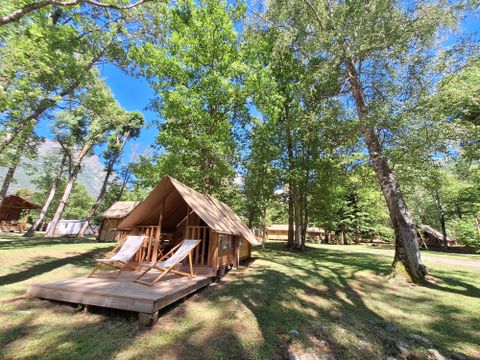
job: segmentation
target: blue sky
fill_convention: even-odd
[[[124,161],[128,161],[132,153],[131,146],[134,142],[137,147],[136,151],[139,155],[151,145],[152,145],[157,134],[157,127],[152,123],[155,119],[159,120],[159,115],[154,112],[145,110],[151,100],[154,96],[154,93],[145,79],[141,78],[135,78],[126,74],[118,68],[110,64],[100,65],[99,69],[105,81],[112,91],[116,99],[122,107],[129,111],[139,111],[144,114],[146,121],[146,126],[142,131],[140,137],[134,141],[130,141],[125,150],[123,156]]]

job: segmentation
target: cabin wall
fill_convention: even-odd
[[[240,261],[243,261],[249,259],[251,254],[251,246],[249,242],[243,239],[241,239],[240,244]]]
[[[104,218],[101,226],[98,240],[102,242],[113,242],[117,241],[117,231],[115,230],[123,219],[123,218],[118,219],[110,218]]]
[[[269,240],[274,240],[279,241],[288,240],[288,230],[267,230],[268,241]]]
[[[224,234],[218,234],[218,258],[217,260],[218,268],[227,267],[234,265],[235,261],[235,256],[234,258],[235,250],[235,240],[233,236]]]

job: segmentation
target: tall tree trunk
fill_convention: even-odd
[[[51,188],[48,196],[36,221],[30,228],[24,236],[27,237],[32,237],[34,233],[38,228],[39,226],[44,220],[50,206],[54,198],[59,184],[62,178],[63,173],[67,157],[68,156],[64,153],[57,172],[55,179]]]
[[[78,237],[83,237],[85,232],[90,224],[91,219],[95,216],[98,209],[105,195],[108,184],[109,179],[113,170],[113,162],[110,162],[108,165],[102,186],[99,194],[97,198],[85,220],[77,236]]]
[[[15,155],[12,161],[11,165],[8,169],[0,191],[0,204],[2,204],[3,200],[7,194],[9,188],[13,180],[15,172],[20,162],[21,157],[22,147],[19,147],[16,151]]]
[[[265,206],[262,210],[262,247],[266,247],[265,246],[267,239],[267,207]]]
[[[48,237],[53,237],[59,221],[60,220],[66,205],[68,201],[74,186],[81,167],[80,163],[77,163],[73,168],[67,183],[63,194],[59,204],[51,221],[50,226],[45,236]]]
[[[366,99],[361,82],[354,64],[353,60],[348,59],[346,63],[352,95],[355,101],[357,112],[367,147],[369,152],[369,156],[388,207],[390,216],[395,233],[396,239],[396,254],[392,266],[395,266],[397,261],[401,260],[412,280],[417,283],[423,283],[427,272],[426,267],[422,264],[420,255],[418,238],[415,225],[408,209],[394,173],[390,167],[382,149],[379,137],[374,127],[370,125],[368,117],[369,113]]]
[[[437,209],[441,226],[443,241],[443,250],[446,251],[448,250],[448,240],[446,228],[446,223],[445,214],[442,202],[441,201],[440,195],[437,189],[433,190],[433,195],[434,199]]]
[[[290,175],[293,170],[293,146],[290,127],[288,123],[289,119],[289,112],[288,105],[286,105],[285,108],[286,135],[287,145],[287,157],[289,174],[288,179],[288,233],[287,248],[295,248],[295,240],[294,219],[295,215],[294,202],[295,201],[294,194],[294,185]]]

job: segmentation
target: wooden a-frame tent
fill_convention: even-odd
[[[146,242],[137,256],[137,261],[154,262],[158,259],[164,248],[174,246],[185,239],[192,239],[201,241],[195,250],[194,259],[194,265],[198,268],[207,268],[215,274],[220,270],[233,266],[238,266],[241,261],[248,259],[251,255],[251,247],[262,245],[253,233],[229,206],[209,195],[202,194],[171,177],[164,177],[147,197],[130,212],[118,226],[119,230],[123,231],[125,235],[146,235]]]

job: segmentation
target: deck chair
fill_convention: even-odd
[[[129,268],[135,270],[137,268],[131,265],[130,266],[130,262],[142,245],[142,244],[146,236],[128,236],[124,243],[121,246],[118,252],[111,257],[107,258],[95,259],[99,264],[95,268],[87,277],[91,277],[102,265],[112,267],[120,270],[115,277],[116,279],[124,269]]]
[[[148,268],[134,281],[149,286],[152,286],[159,282],[159,280],[169,272],[193,278],[192,253],[195,248],[200,242],[200,240],[185,240],[174,247],[154,264],[148,264],[142,263],[141,266]],[[182,272],[173,268],[188,256],[189,258],[190,273]],[[151,282],[147,282],[140,279],[152,269],[158,270],[162,273]]]

